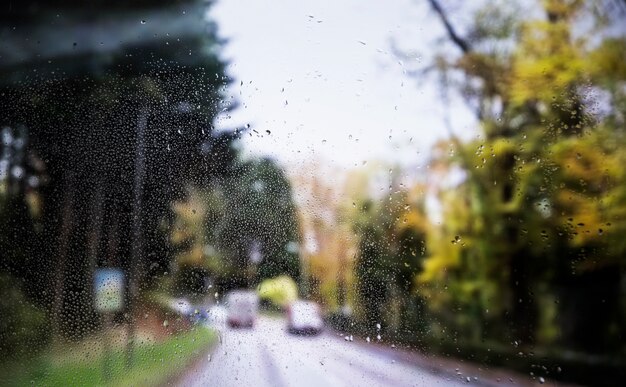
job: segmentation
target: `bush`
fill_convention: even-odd
[[[352,317],[339,312],[334,312],[327,315],[325,320],[328,325],[337,330],[341,332],[348,333],[362,333],[359,325],[357,321]]]
[[[298,287],[294,280],[288,276],[284,275],[274,278],[264,280],[259,286],[259,297],[263,300],[268,300],[277,307],[284,308],[294,301],[298,298]]]
[[[38,308],[30,304],[22,292],[19,285],[19,281],[6,274],[0,274],[0,356],[6,356],[12,359],[21,358],[33,355],[46,344],[50,336],[49,332],[46,328],[46,320],[45,313]]]

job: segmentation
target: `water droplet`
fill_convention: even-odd
[[[141,24],[146,24],[146,20],[141,20]]]

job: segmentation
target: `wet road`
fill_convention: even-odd
[[[456,377],[444,375],[436,375],[415,365],[394,360],[384,351],[377,350],[376,346],[363,343],[349,342],[342,338],[327,333],[314,337],[303,337],[290,335],[285,330],[284,320],[265,318],[261,318],[254,329],[248,330],[221,329],[221,344],[181,381],[181,385],[190,386],[296,386],[300,387],[315,386],[447,386],[468,385]]]

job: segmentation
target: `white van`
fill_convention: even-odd
[[[254,326],[257,315],[259,300],[257,295],[254,291],[242,290],[237,290],[229,293],[226,298],[227,316],[227,322],[229,326],[233,328],[246,327],[251,328]]]

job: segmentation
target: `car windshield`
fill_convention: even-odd
[[[298,0],[9,0],[0,5],[0,386],[444,386],[624,385],[626,374],[626,0]]]

